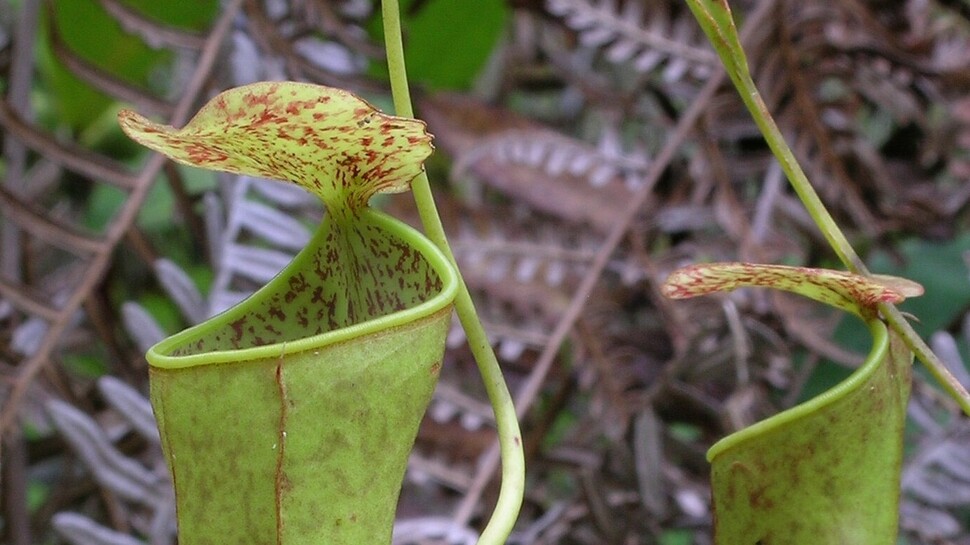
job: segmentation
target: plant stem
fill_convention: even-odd
[[[897,334],[899,334],[907,346],[925,366],[930,373],[948,395],[954,399],[965,414],[970,416],[970,394],[966,389],[949,371],[945,365],[923,340],[913,329],[911,325],[902,314],[894,305],[883,304],[878,307],[883,318]]]
[[[792,187],[824,236],[845,266],[851,271],[863,275],[869,275],[868,270],[824,205],[805,174],[766,106],[751,76],[746,57],[740,42],[727,0],[687,0],[688,5],[719,55],[730,77],[751,115],[786,175]],[[970,416],[970,395],[913,329],[894,305],[884,304],[879,306],[882,316],[929,371],[966,414]]]
[[[687,4],[718,54],[737,91],[796,193],[822,233],[840,259],[850,271],[861,274],[868,274],[867,269],[821,201],[774,121],[752,78],[727,0],[687,0]]]
[[[514,404],[497,361],[464,280],[459,272],[459,289],[456,301],[456,311],[465,332],[495,414],[502,461],[502,478],[499,496],[491,518],[480,536],[478,545],[498,545],[505,542],[517,518],[524,494],[525,480],[525,466],[520,432]],[[414,117],[404,59],[398,0],[382,0],[382,14],[389,73],[394,105],[397,116]],[[412,183],[412,189],[417,208],[426,234],[442,251],[458,271],[458,266],[450,247],[441,221],[436,208],[427,175],[423,171]]]
[[[773,153],[778,160],[792,187],[830,245],[843,263],[850,271],[861,274],[868,274],[868,270],[820,199],[774,121],[753,82],[750,76],[746,74],[739,88],[743,100]]]

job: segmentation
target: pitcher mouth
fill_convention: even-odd
[[[204,365],[278,358],[284,355],[312,350],[402,325],[430,316],[451,306],[458,291],[458,278],[453,266],[440,250],[418,231],[398,220],[377,211],[365,209],[359,219],[384,232],[402,248],[410,248],[407,266],[419,269],[425,277],[411,284],[410,299],[403,308],[390,307],[393,293],[377,294],[375,298],[385,306],[361,310],[362,318],[337,325],[318,316],[300,315],[298,320],[287,316],[288,310],[274,306],[274,302],[286,303],[291,296],[293,279],[310,276],[309,282],[325,283],[326,277],[312,275],[320,260],[329,258],[320,254],[332,232],[326,223],[322,223],[307,246],[272,280],[241,303],[201,323],[165,339],[150,348],[146,356],[150,366],[166,369],[177,369]],[[299,322],[292,330],[283,331],[265,323],[261,325],[264,336],[253,335],[253,327],[247,320],[267,320],[267,314],[288,319]],[[398,285],[405,285],[406,273],[400,271],[400,277],[392,277]],[[368,266],[365,270],[344,271],[344,274],[368,273],[372,268]],[[320,303],[336,304],[331,299]],[[243,338],[248,338],[248,342],[238,342]]]
[[[848,377],[830,389],[807,401],[735,432],[721,439],[711,446],[707,454],[708,461],[712,461],[715,457],[748,440],[766,434],[783,426],[793,420],[813,413],[825,406],[832,404],[849,395],[862,383],[876,373],[889,352],[889,330],[882,321],[873,319],[865,322],[873,338],[873,345],[864,363]]]

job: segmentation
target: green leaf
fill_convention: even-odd
[[[501,0],[479,0],[475,2],[466,2],[451,0],[428,0],[420,3],[420,8],[410,15],[408,7],[416,2],[401,2],[405,14],[404,27],[406,35],[405,59],[410,79],[432,89],[464,90],[469,88],[492,54],[505,27],[510,13],[507,3]]]
[[[138,36],[127,33],[111,15],[106,12],[97,0],[56,0],[48,12],[52,15],[42,27],[44,31],[39,50],[41,72],[53,98],[52,104],[57,123],[64,123],[79,129],[89,126],[109,107],[113,100],[80,79],[58,61],[53,53],[49,25],[56,25],[64,44],[77,56],[114,76],[145,89],[167,90],[165,83],[159,81],[160,72],[166,70],[172,57],[170,52],[149,47]],[[129,0],[126,4],[164,23],[197,29],[204,29],[218,11],[219,3],[213,0],[197,0],[190,2],[155,2],[151,0]]]
[[[119,188],[105,184],[97,184],[92,189],[87,201],[87,205],[83,221],[84,226],[94,232],[101,232],[107,227],[123,204],[127,194]]]
[[[48,484],[37,479],[32,479],[28,481],[26,497],[26,501],[28,512],[33,514],[43,507],[50,497],[52,487]]]
[[[405,191],[432,149],[423,123],[384,115],[347,92],[315,85],[287,82],[254,84],[219,94],[182,130],[153,123],[129,111],[119,114],[123,129],[136,140],[185,164],[292,181],[319,195],[329,211],[310,242],[279,275],[243,303],[203,323],[164,340],[149,351],[152,400],[176,490],[180,543],[369,544],[389,542],[399,492],[410,449],[438,377],[458,281],[452,265],[430,241],[404,224],[366,206],[374,192]]]
[[[871,258],[873,268],[915,280],[927,287],[926,296],[902,304],[899,309],[919,317],[913,324],[914,328],[925,337],[936,331],[947,328],[960,319],[970,304],[970,280],[968,276],[968,264],[964,256],[970,255],[970,234],[963,234],[947,241],[930,241],[913,238],[896,243],[892,257],[883,251],[876,251]]]
[[[693,531],[688,530],[678,529],[664,531],[659,538],[659,545],[690,545],[695,543]]]

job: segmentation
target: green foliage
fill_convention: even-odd
[[[171,219],[176,213],[175,196],[170,185],[163,180],[158,180],[152,187],[146,200],[152,205],[144,207],[139,211],[138,222],[139,226],[149,232],[163,232],[172,225]],[[214,173],[197,169],[187,168],[180,166],[179,170],[186,193],[191,196],[196,196],[208,191],[215,189],[217,181]]]
[[[670,423],[668,427],[668,431],[673,438],[685,443],[690,443],[699,441],[703,434],[703,430],[699,427],[690,423],[678,422],[675,421]]]
[[[405,14],[403,24],[406,37],[405,59],[411,81],[433,89],[468,89],[493,52],[509,18],[509,9],[506,2],[499,0],[484,0],[476,2],[472,10],[468,3],[451,0],[433,0],[419,2],[411,1],[401,1],[402,10]],[[409,16],[409,9],[415,4],[421,5]],[[380,66],[374,70],[384,70]]]
[[[659,541],[660,545],[691,545],[695,543],[693,531],[685,530],[671,530],[669,531],[665,531],[660,537]]]
[[[137,223],[139,227],[151,233],[163,234],[172,227],[172,218],[177,214],[175,196],[170,185],[160,178],[152,185],[147,199],[152,205],[143,207],[139,212]],[[127,196],[126,192],[113,186],[102,184],[94,186],[87,198],[83,226],[96,232],[103,231],[110,223],[123,204]],[[197,195],[214,188],[216,183],[215,176],[210,172],[184,168],[179,168],[183,175],[184,187],[188,195]]]
[[[965,257],[970,250],[970,234],[964,234],[949,241],[937,242],[913,238],[905,240],[894,246],[894,255],[876,251],[871,261],[874,269],[886,271],[894,275],[904,276],[920,283],[927,289],[923,297],[905,301],[899,308],[918,317],[913,327],[924,336],[948,328],[959,320],[970,306],[970,294]]]
[[[101,232],[109,225],[112,219],[122,205],[128,193],[116,187],[102,184],[94,186],[88,196],[83,221],[85,227],[95,232]]]
[[[26,501],[27,503],[28,511],[32,513],[35,512],[44,505],[50,495],[51,489],[50,485],[37,480],[31,480],[28,484]]]
[[[138,37],[124,31],[115,19],[108,14],[96,0],[56,0],[48,13],[53,14],[53,20],[45,23],[41,28],[48,29],[53,23],[65,45],[79,57],[99,68],[138,87],[160,91],[167,91],[167,75],[172,59],[171,53],[149,47]],[[51,95],[58,97],[51,104],[52,123],[67,125],[76,129],[83,129],[96,121],[111,105],[113,100],[84,82],[74,75],[57,60],[52,49],[50,30],[39,44],[40,68]],[[218,0],[194,0],[190,2],[153,2],[149,0],[128,0],[128,4],[135,10],[160,21],[190,29],[206,28],[219,10]]]
[[[173,302],[170,297],[154,292],[148,292],[141,296],[136,302],[146,309],[163,331],[173,331],[183,327],[183,319],[177,306]]]
[[[219,0],[195,0],[191,2],[154,2],[147,0],[123,0],[127,5],[151,19],[188,30],[200,31],[209,27],[219,11],[220,5]]]

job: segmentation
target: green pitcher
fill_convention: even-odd
[[[155,124],[127,110],[119,115],[123,128],[133,139],[184,164],[292,181],[319,195],[328,211],[308,246],[272,281],[236,307],[161,342],[149,350],[151,397],[176,492],[180,542],[184,545],[223,544],[389,544],[395,511],[409,452],[438,378],[458,280],[454,269],[434,245],[414,229],[366,205],[373,193],[405,191],[433,148],[423,122],[384,115],[350,93],[321,86],[289,82],[250,84],[216,96],[181,130]]]
[[[671,273],[661,289],[671,298],[684,298],[748,286],[768,287],[797,293],[853,313],[867,324],[874,340],[866,362],[847,379],[815,398],[738,431],[713,444],[710,451],[715,543],[723,545],[890,545],[896,542],[900,494],[900,471],[903,454],[903,432],[911,382],[912,354],[899,336],[880,319],[878,304],[898,302],[923,293],[922,285],[897,277],[862,276],[840,271],[748,263],[710,263],[685,267]]]

